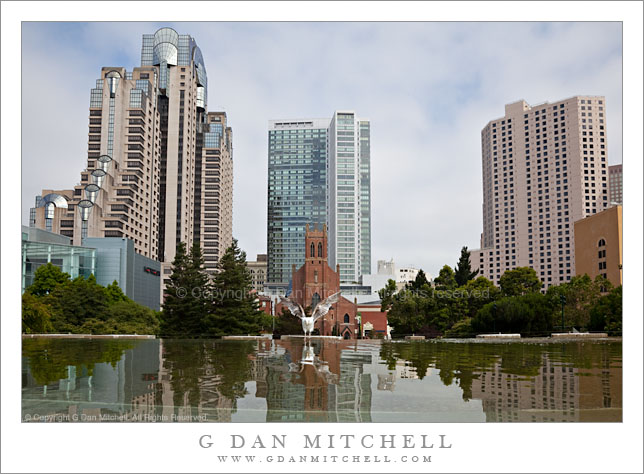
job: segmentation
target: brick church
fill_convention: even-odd
[[[304,265],[298,269],[293,264],[292,275],[292,291],[289,296],[293,300],[298,302],[307,312],[312,310],[317,303],[340,290],[339,264],[335,271],[328,265],[327,254],[327,235],[326,224],[319,231],[316,225],[312,230],[307,223],[305,241],[306,256]],[[339,301],[331,307],[328,313],[316,322],[315,327],[321,335],[329,336],[334,335],[341,336],[345,339],[354,339],[358,337],[359,326],[356,320],[358,305],[341,296]],[[281,315],[283,304],[278,303],[276,307],[276,314]]]

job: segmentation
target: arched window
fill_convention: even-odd
[[[348,323],[347,324],[350,322],[350,318],[348,314],[345,314],[344,317],[344,323]]]
[[[322,243],[318,243],[318,257],[322,258],[320,257],[324,256],[322,254]]]
[[[315,248],[313,243],[311,243],[310,250],[310,257],[315,257]]]
[[[311,307],[314,309],[315,309],[317,305],[320,301],[320,295],[316,292],[312,297]]]
[[[600,247],[604,247],[606,244],[605,240],[603,238],[599,240],[598,245]]]

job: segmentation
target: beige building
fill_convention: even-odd
[[[89,129],[87,167],[81,174],[81,184],[70,190],[43,190],[31,212],[29,224],[71,237],[74,245],[80,245],[83,237],[120,237],[133,239],[137,253],[162,262],[162,274],[168,277],[178,242],[184,242],[188,248],[195,242],[201,243],[207,270],[213,272],[223,251],[232,243],[232,132],[224,112],[207,113],[207,77],[202,55],[191,35],[180,35],[171,28],[161,28],[156,33],[143,35],[140,67],[128,72],[123,68],[105,67],[90,94]]]
[[[610,205],[623,205],[623,180],[622,163],[617,165],[609,166],[609,191]]]
[[[574,223],[576,272],[577,275],[588,274],[592,279],[601,274],[610,281],[614,286],[622,285],[622,205],[617,205],[597,214]]]
[[[157,107],[157,70],[153,67],[141,67],[127,73],[124,68],[104,67],[90,96],[87,166],[81,173],[80,184],[69,190],[43,190],[31,212],[31,225],[71,237],[73,245],[80,245],[83,237],[124,237],[133,240],[136,252],[153,259],[158,259],[159,225],[157,217],[159,212],[160,116]]]
[[[505,117],[490,121],[481,132],[483,180],[483,230],[480,249],[471,251],[471,267],[498,285],[500,277],[506,270],[524,266],[534,268],[545,287],[568,281],[575,275],[574,222],[600,212],[609,206],[607,152],[606,102],[604,97],[590,96],[577,96],[560,101],[532,106],[523,101],[505,105]]]
[[[264,286],[266,281],[267,269],[267,254],[257,254],[257,261],[247,261],[247,267],[251,273],[252,281],[252,286],[256,291],[260,292],[264,291]]]
[[[196,191],[198,198],[195,205],[194,239],[200,241],[203,249],[206,270],[210,273],[215,272],[220,258],[232,242],[233,169],[232,144],[232,130],[227,124],[227,117],[225,112],[208,112],[206,122],[203,126],[203,143],[201,151],[201,157],[197,164],[196,179]]]

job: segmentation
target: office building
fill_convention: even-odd
[[[588,274],[593,279],[598,275],[604,276],[615,286],[622,285],[622,234],[622,205],[617,205],[592,216],[574,222],[576,275]]]
[[[22,226],[22,293],[33,283],[36,270],[41,266],[51,263],[70,275],[72,279],[81,276],[85,278],[94,275],[99,285],[107,286],[116,281],[125,295],[134,301],[156,311],[160,309],[159,279],[161,274],[159,262],[135,252],[135,243],[131,239],[110,237],[83,239],[83,246],[71,245],[71,238],[52,232],[36,228]]]
[[[183,241],[189,248],[194,241],[202,245],[207,270],[214,271],[219,258],[232,241],[232,132],[224,112],[207,112],[207,75],[201,51],[191,35],[181,35],[170,28],[162,28],[153,34],[144,34],[141,55],[141,66],[129,71],[122,67],[104,67],[90,95],[87,167],[81,174],[81,184],[69,190],[43,190],[30,214],[30,226],[46,229],[70,237],[74,245],[80,245],[83,238],[118,237],[132,240],[137,254],[162,262],[162,275],[169,276],[178,243]]]
[[[252,281],[252,288],[258,292],[263,292],[266,281],[267,265],[267,254],[258,254],[256,260],[257,261],[247,261],[247,267],[251,275]]]
[[[131,73],[120,67],[104,67],[90,95],[87,167],[81,173],[80,184],[69,190],[43,190],[41,196],[36,197],[36,206],[32,211],[32,226],[69,236],[74,245],[80,246],[84,237],[124,237],[132,240],[138,253],[158,260],[159,232],[158,216],[159,209],[160,117],[157,106],[157,70],[153,67],[134,68]]]
[[[267,252],[267,283],[271,290],[283,294],[290,280],[293,265],[300,266],[303,262],[305,229],[306,225],[324,225],[327,219],[326,206],[327,142],[329,119],[301,119],[303,120],[269,121]]]
[[[159,262],[139,254],[135,250],[133,241],[125,238],[106,237],[102,238],[89,238],[83,239],[83,247],[94,249],[96,254],[95,275],[97,283],[105,287],[116,281],[125,295],[134,301],[156,311],[160,311],[160,295],[159,290],[161,274],[161,268]]]
[[[359,282],[361,274],[371,274],[371,215],[370,178],[370,122],[356,117],[355,113],[350,111],[336,111],[331,121],[329,130],[328,217],[329,239],[329,261],[331,265],[340,264],[340,282],[345,283]]]
[[[329,242],[328,254],[330,266],[340,265],[340,281],[344,284],[358,284],[361,275],[371,273],[370,167],[370,121],[357,118],[354,112],[335,112],[331,119],[274,120],[269,122],[268,179],[268,220],[267,239],[268,265],[267,286],[270,292],[279,293],[287,290],[291,275],[291,267],[303,265],[305,225],[327,225]]]
[[[604,97],[588,96],[577,96],[564,100],[532,106],[522,100],[505,106],[505,116],[489,122],[481,132],[483,180],[483,230],[480,249],[471,251],[472,268],[498,285],[501,275],[507,270],[519,267],[532,267],[546,287],[568,281],[575,275],[574,222],[600,212],[609,206],[608,186],[606,102]]]
[[[22,270],[21,289],[22,293],[33,284],[36,270],[41,266],[50,263],[56,266],[62,271],[69,274],[72,279],[81,276],[87,278],[96,272],[97,259],[96,254],[96,249],[77,246],[72,245],[70,238],[60,234],[40,229],[22,226],[21,252],[22,260]]]
[[[385,275],[394,276],[396,269],[393,257],[390,261],[384,260],[377,260],[377,275]]]
[[[197,134],[198,141],[202,140],[201,150],[201,157],[197,160],[195,178],[194,240],[200,242],[203,252],[205,269],[210,273],[214,273],[221,257],[232,242],[233,174],[232,139],[232,130],[227,124],[227,117],[225,112],[208,112],[206,123],[202,125],[204,134]]]
[[[623,197],[622,190],[623,182],[622,163],[617,165],[609,166],[609,198],[611,206],[616,205],[623,205]]]

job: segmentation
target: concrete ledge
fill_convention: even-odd
[[[609,337],[607,333],[590,333],[586,332],[584,333],[555,333],[551,334],[551,338],[572,338],[576,339],[583,338],[605,338]]]
[[[120,334],[106,335],[78,334],[22,334],[22,338],[41,338],[64,339],[155,339],[156,335],[139,335],[135,334],[131,335]]]
[[[312,336],[307,336],[307,339],[322,339],[339,340],[343,340],[343,336],[328,336],[314,335],[310,335]],[[296,339],[301,338],[305,338],[305,336],[303,335],[282,335],[280,340]]]
[[[420,340],[424,341],[426,339],[425,336],[417,336],[413,335],[411,336],[405,336],[405,340],[413,341]]]
[[[247,335],[238,335],[222,336],[223,341],[224,340],[271,340],[273,335],[270,334],[266,335],[261,335],[257,336]]]
[[[476,336],[476,338],[483,339],[520,339],[521,335],[517,333],[518,334],[507,333],[509,334],[504,334],[498,333],[500,334],[481,334]]]

